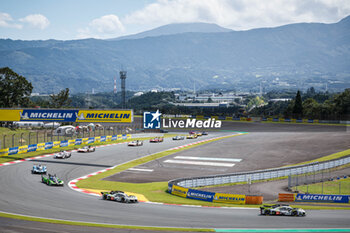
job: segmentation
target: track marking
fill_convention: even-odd
[[[179,164],[196,165],[213,166],[219,166],[228,167],[232,167],[236,164],[232,163],[224,163],[206,162],[196,161],[178,160],[173,160],[169,159],[171,160],[165,160],[164,163],[174,163]]]
[[[149,169],[137,168],[130,168],[127,170],[134,171],[140,171],[149,172],[153,172],[154,170],[153,169]]]
[[[237,159],[223,158],[219,158],[203,157],[199,157],[183,156],[176,156],[173,158],[177,159],[181,159],[194,160],[200,160],[213,161],[217,161],[234,162],[240,162],[243,160],[241,159]]]

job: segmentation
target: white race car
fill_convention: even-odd
[[[175,136],[171,139],[176,140],[183,140],[186,138],[183,136],[178,135],[176,136]]]
[[[288,205],[282,205],[276,204],[278,205],[265,205],[261,207],[260,208],[260,214],[263,215],[275,215],[294,216],[306,216],[306,211],[300,208],[294,208]]]
[[[63,151],[60,152],[55,154],[54,157],[56,159],[65,159],[71,157],[71,152]]]
[[[137,203],[138,201],[137,197],[133,195],[128,195],[122,191],[112,191],[110,192],[101,192],[102,196],[102,199],[126,203]]]
[[[128,143],[128,146],[143,146],[143,141],[139,140],[135,140],[137,141],[132,141]]]
[[[82,148],[80,148],[76,151],[82,153],[91,152],[95,152],[95,147],[91,146],[85,146]]]

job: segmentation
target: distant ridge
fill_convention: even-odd
[[[178,23],[176,24],[170,24],[158,27],[154,29],[139,33],[131,35],[110,39],[108,40],[114,40],[135,39],[139,39],[147,37],[154,37],[168,35],[172,35],[191,32],[194,33],[208,33],[229,32],[233,30],[225,28],[219,26],[215,24],[207,23]]]
[[[213,88],[234,89],[245,91],[258,91],[262,82],[265,90],[271,90],[276,88],[297,89],[306,90],[310,85],[319,90],[327,85],[330,91],[350,88],[350,17],[346,17],[338,22],[330,24],[318,23],[304,23],[292,24],[271,28],[263,28],[244,31],[235,31],[222,28],[214,24],[205,24],[201,23],[168,25],[122,39],[108,40],[87,39],[83,40],[59,41],[55,40],[39,41],[25,41],[0,39],[0,67],[9,67],[32,82],[35,92],[45,93],[49,92],[56,92],[68,86],[73,93],[90,91],[93,87],[96,92],[107,91],[113,91],[113,80],[118,74],[122,64],[128,72],[127,90],[171,89],[173,88],[192,89],[194,82],[198,89]]]

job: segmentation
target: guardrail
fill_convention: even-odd
[[[323,162],[316,162],[308,164],[302,165],[285,167],[281,168],[269,169],[255,171],[234,173],[230,174],[209,176],[203,177],[182,178],[169,181],[168,186],[174,185],[186,188],[191,188],[232,183],[253,181],[258,180],[262,180],[274,178],[285,177],[291,175],[296,175],[319,171],[340,166],[350,163],[350,155],[337,159],[327,161]]]

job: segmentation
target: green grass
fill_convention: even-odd
[[[189,146],[185,148],[181,148],[176,150],[166,151],[154,154],[125,163],[120,165],[113,169],[108,171],[91,177],[87,179],[81,180],[76,184],[79,188],[105,190],[111,190],[120,189],[124,191],[137,193],[142,194],[150,201],[154,202],[158,202],[176,204],[180,204],[203,205],[203,201],[195,200],[188,199],[180,197],[167,193],[168,182],[137,183],[132,183],[118,182],[102,180],[104,178],[125,170],[157,159],[170,155],[174,153],[192,148],[214,141],[221,140],[219,139],[214,139],[207,142],[203,142],[199,144]],[[204,202],[206,206],[241,206],[243,205],[224,204],[218,203]],[[239,135],[231,135],[222,138],[238,136]],[[257,207],[257,205],[250,205],[250,207]]]
[[[305,193],[307,192],[311,194],[331,194],[336,195],[334,194],[345,195],[350,195],[350,178],[345,178],[347,179],[342,179],[324,182],[323,183],[323,192],[322,189],[322,183],[318,183],[306,185],[295,187],[293,187],[293,190],[297,190],[300,192]],[[340,184],[340,188],[341,192],[339,192],[339,182]]]
[[[27,216],[23,215],[0,212],[0,217],[12,218],[15,219],[29,221],[42,222],[46,223],[61,224],[77,226],[101,227],[106,228],[127,229],[142,230],[163,231],[171,231],[192,232],[214,232],[214,230],[213,229],[201,228],[186,228],[164,227],[159,227],[137,226],[120,225],[112,224],[93,223],[85,222],[73,221],[54,219],[50,219],[37,217]]]
[[[54,153],[58,152],[62,150],[72,150],[80,148],[84,146],[85,145],[69,145],[71,146],[64,147],[54,148],[46,150],[31,152],[20,154],[9,155],[0,157],[0,163],[3,163],[22,159],[27,158],[33,157],[41,155]],[[136,140],[148,140],[152,137],[144,137],[140,138],[135,138],[123,140],[110,141],[106,142],[97,142],[89,145],[97,146],[100,145],[113,144],[131,141]],[[178,134],[168,134],[164,135],[165,138],[170,137],[177,135]]]

